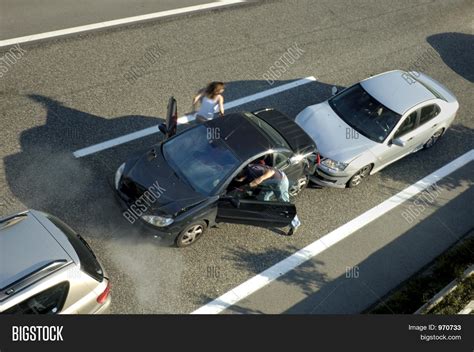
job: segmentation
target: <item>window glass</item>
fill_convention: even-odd
[[[246,117],[253,123],[259,127],[272,142],[276,145],[280,147],[288,148],[289,149],[290,147],[286,141],[280,133],[274,128],[266,122],[253,114],[249,113],[245,113]]]
[[[206,126],[202,125],[188,130],[177,136],[169,140],[163,144],[163,153],[166,160],[173,169],[189,184],[197,191],[206,195],[210,195],[214,189],[227,179],[228,175],[234,171],[240,164],[240,161],[222,140],[224,139],[218,139],[208,140]]]
[[[35,295],[16,305],[3,312],[2,314],[56,314],[60,312],[64,305],[69,288],[69,282],[63,282]]]
[[[394,138],[397,138],[402,136],[411,131],[415,128],[416,124],[417,115],[417,111],[414,111],[407,117],[397,131],[394,136]]]
[[[434,105],[429,105],[422,108],[421,110],[420,121],[420,125],[425,123],[427,122],[438,115],[440,111],[439,107],[437,105],[433,104]]]
[[[357,132],[374,141],[380,143],[388,136],[399,121],[401,116],[395,112],[389,109],[374,98],[367,92],[363,88],[360,84],[356,84],[330,99],[329,103],[332,109],[336,112],[338,116]]]
[[[275,152],[274,166],[278,169],[285,169],[288,165],[289,156],[288,153],[277,152],[276,154]]]

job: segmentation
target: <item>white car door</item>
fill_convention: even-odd
[[[418,144],[415,149],[415,151],[422,148],[423,146],[438,129],[441,128],[440,123],[441,114],[440,116],[441,109],[437,104],[431,103],[424,106],[419,109],[420,113],[418,126],[415,131]]]
[[[392,133],[384,143],[384,149],[378,157],[380,164],[380,168],[384,167],[412,152],[416,148],[418,141],[416,134],[416,129],[418,125],[418,119],[419,111],[415,110],[406,115]],[[403,143],[403,147],[392,142],[396,139]]]

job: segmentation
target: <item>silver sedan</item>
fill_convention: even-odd
[[[407,72],[396,70],[373,76],[339,92],[333,87],[333,96],[325,102],[307,107],[297,115],[296,122],[314,139],[320,154],[320,161],[316,172],[310,180],[321,186],[343,187],[354,187],[360,184],[364,178],[411,153],[433,146],[449,127],[455,118],[459,105],[455,96],[443,85],[424,74],[417,72]]]

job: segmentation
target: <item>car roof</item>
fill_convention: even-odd
[[[256,116],[264,121],[275,129],[288,143],[295,153],[299,153],[305,151],[309,148],[316,148],[315,142],[311,138],[297,123],[284,114],[277,110],[273,109],[265,109],[252,113]]]
[[[71,262],[71,259],[67,252],[63,249],[53,236],[29,210],[0,220],[0,249],[1,253],[0,258],[0,290],[1,290],[26,277],[55,261],[63,261],[67,263]]]
[[[401,70],[394,70],[374,76],[360,82],[361,86],[373,97],[391,110],[401,115],[413,107],[425,101],[437,98],[427,88],[406,72]],[[406,79],[410,79],[410,83]]]
[[[253,124],[246,118],[244,113],[231,113],[222,118],[216,118],[204,124],[209,128],[219,128],[219,133],[220,137],[241,161],[244,162],[255,156],[271,149],[278,147],[271,141]]]

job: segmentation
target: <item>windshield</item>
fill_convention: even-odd
[[[208,139],[209,135],[206,126],[202,125],[188,130],[163,144],[163,154],[169,165],[197,191],[206,195],[210,195],[215,188],[225,180],[230,173],[240,165],[240,162],[230,149],[219,138],[215,139]]]
[[[362,88],[361,84],[356,84],[329,100],[329,104],[339,117],[358,132],[376,142],[382,143],[398,122],[401,116],[386,107],[376,100]]]

